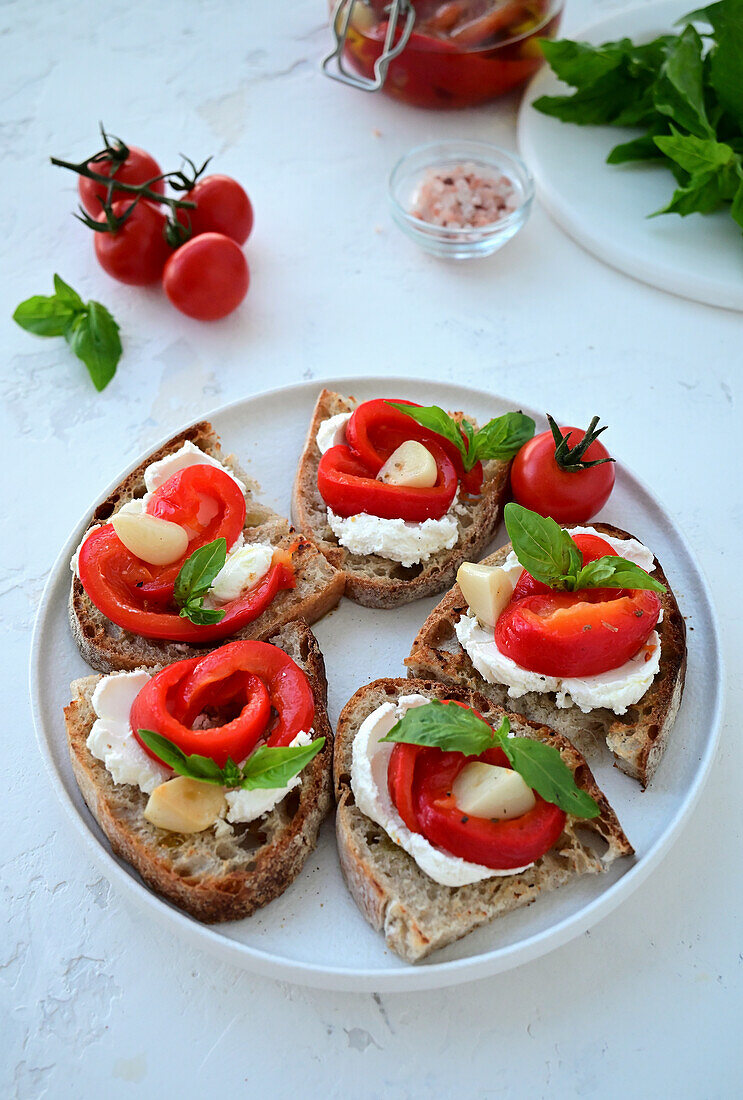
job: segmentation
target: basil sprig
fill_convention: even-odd
[[[55,273],[54,278],[55,294],[50,296],[34,296],[20,303],[12,317],[24,330],[43,337],[64,337],[73,352],[84,363],[97,390],[102,391],[114,376],[122,351],[118,325],[105,307],[94,300],[84,303],[80,296]]]
[[[323,749],[325,742],[325,737],[316,738],[309,745],[282,747],[260,746],[241,767],[229,757],[224,768],[220,768],[211,758],[196,754],[186,755],[172,741],[151,730],[139,729],[137,734],[145,744],[160,760],[179,774],[199,781],[234,789],[275,789],[285,787]]]
[[[490,421],[476,432],[470,422],[464,419],[459,423],[438,406],[418,407],[388,400],[388,404],[430,430],[442,436],[456,446],[462,458],[465,471],[469,471],[478,461],[493,459],[509,461],[526,442],[534,436],[535,421],[521,412],[508,412]],[[464,431],[467,443],[463,440],[462,431]]]
[[[582,556],[572,537],[552,519],[540,515],[511,501],[504,509],[504,521],[514,551],[521,565],[537,580],[554,589],[572,591],[581,589],[603,587],[611,588],[644,589],[662,594],[667,588],[634,563],[620,556],[608,555],[582,565]]]
[[[174,584],[174,601],[180,609],[180,617],[187,618],[197,625],[210,625],[218,623],[224,618],[225,610],[212,609],[203,607],[203,599],[209,591],[217,575],[225,565],[227,549],[226,539],[222,537],[197,549],[186,560],[180,570]]]
[[[600,814],[599,806],[588,793],[577,786],[572,772],[564,762],[557,748],[531,738],[509,737],[510,721],[505,716],[496,731],[473,712],[450,702],[433,700],[428,704],[408,709],[404,716],[381,741],[412,744],[479,756],[488,749],[497,747],[503,750],[513,769],[520,774],[526,783],[546,801],[579,818],[594,818]]]
[[[634,43],[628,38],[595,46],[568,40],[540,40],[542,51],[558,78],[576,89],[572,95],[542,96],[532,104],[537,110],[569,123],[639,128],[644,132],[614,147],[606,158],[609,165],[648,160],[670,171],[678,184],[669,201],[656,213],[686,215],[727,209],[739,229],[743,224],[743,0],[719,0],[676,21],[683,26],[677,34],[664,34],[648,42]],[[693,23],[709,24],[700,34]]]

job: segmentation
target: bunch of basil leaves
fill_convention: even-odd
[[[743,0],[720,0],[710,6],[691,12],[677,22],[684,27],[678,35],[665,35],[639,46],[627,38],[596,47],[568,40],[541,41],[542,51],[558,78],[576,89],[573,95],[542,96],[533,103],[537,110],[566,122],[643,128],[645,133],[613,148],[606,160],[612,165],[639,160],[663,162],[679,183],[669,203],[655,214],[675,213],[684,216],[694,212],[709,213],[728,203],[733,220],[743,229]],[[711,29],[698,32],[694,24]]]

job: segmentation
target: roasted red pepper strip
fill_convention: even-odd
[[[155,490],[147,503],[146,513],[176,523],[185,528],[189,536],[189,544],[184,558],[168,566],[158,567],[158,583],[164,587],[169,584],[171,589],[184,560],[198,548],[221,537],[225,538],[228,550],[232,547],[243,529],[246,511],[245,495],[232,477],[218,468],[205,464],[197,464],[178,471]]]
[[[489,749],[478,757],[407,744],[395,744],[387,770],[390,795],[401,817],[411,831],[420,833],[431,843],[455,856],[493,869],[508,870],[525,866],[540,858],[553,846],[563,831],[566,815],[559,807],[545,801],[535,792],[536,806],[516,819],[498,821],[465,814],[457,807],[451,794],[453,781],[466,764],[478,760],[503,767],[510,767],[507,757],[500,748]]]
[[[182,558],[167,566],[148,565],[130,554],[128,559],[121,558],[122,576],[120,580],[123,587],[137,588],[131,595],[137,605],[155,605],[166,608],[172,599],[174,582],[185,560],[198,548],[220,537],[225,538],[228,550],[233,546],[244,526],[246,507],[244,495],[234,479],[222,470],[206,464],[199,464],[179,470],[153,492],[146,506],[147,513],[183,526],[189,535],[189,544]],[[83,585],[100,610],[104,610],[88,589],[89,584],[100,593],[100,583],[96,584],[95,567],[90,546],[85,555],[85,574],[79,572]],[[129,553],[114,534],[114,543],[106,542],[107,561],[99,564],[117,589],[111,549],[118,541],[122,551]],[[103,541],[93,544],[103,548]]]
[[[421,761],[416,769],[414,796],[420,830],[430,842],[465,860],[495,869],[507,870],[525,866],[540,858],[557,842],[564,828],[566,814],[557,806],[544,800],[534,791],[536,804],[529,812],[509,820],[492,820],[462,813],[457,807],[451,794],[452,783],[464,766],[474,759],[505,767],[511,766],[501,749],[488,750],[478,758],[467,757],[459,753],[443,753],[437,749],[423,749]]]
[[[523,668],[545,675],[560,677],[592,676],[618,668],[638,653],[657,624],[661,606],[658,594],[645,590],[635,590],[616,598],[594,601],[594,589],[574,592],[555,591],[528,597],[509,603],[495,624],[494,637],[497,648]]]
[[[172,583],[169,590],[160,586],[158,569],[136,558],[119,540],[111,524],[107,524],[91,532],[80,549],[78,569],[81,582],[87,594],[95,605],[109,620],[122,628],[146,637],[197,643],[218,640],[229,636],[258,617],[271,603],[278,591],[295,587],[296,582],[293,570],[283,559],[275,562],[260,581],[236,600],[224,606],[225,615],[221,622],[211,625],[197,625],[179,615],[176,609],[165,610],[171,603]]]
[[[138,737],[139,729],[151,730],[171,740],[185,753],[208,756],[223,768],[229,758],[240,764],[264,737],[270,746],[288,746],[300,731],[310,732],[314,721],[314,698],[306,675],[285,652],[270,644],[256,641],[237,641],[203,656],[176,663],[155,674],[138,695],[130,711],[130,722],[133,734],[152,758],[159,759]],[[224,724],[205,729],[194,729],[193,724],[204,711],[210,717],[238,708],[239,714]]]
[[[453,464],[443,449],[434,443],[427,443],[428,448],[435,458],[438,470],[437,484],[431,488],[403,487],[379,481],[369,473],[367,466],[344,444],[330,448],[321,458],[318,470],[318,489],[326,504],[338,515],[349,516],[365,512],[384,518],[396,518],[416,522],[441,518],[449,510],[457,490],[458,478]]]
[[[466,492],[476,496],[480,491],[483,479],[482,462],[477,462],[470,471],[465,472],[462,457],[457,447],[443,436],[430,430],[392,406],[389,399],[375,399],[363,403],[356,408],[346,426],[346,439],[349,446],[367,467],[371,475],[375,476],[388,457],[404,442],[411,439],[417,440],[431,449],[431,443],[443,448],[453,463]],[[395,403],[418,407],[417,403],[399,399]],[[466,445],[464,433],[462,437]]]

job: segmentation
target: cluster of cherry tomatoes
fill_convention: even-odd
[[[247,241],[253,226],[253,209],[247,194],[237,181],[225,175],[196,176],[188,190],[180,184],[177,197],[161,204],[153,196],[166,195],[166,182],[184,178],[182,173],[164,174],[152,156],[141,148],[119,145],[126,155],[99,156],[86,165],[95,173],[132,187],[127,191],[81,174],[78,185],[81,203],[90,220],[101,224],[94,241],[97,260],[109,275],[126,284],[144,286],[160,281],[171,303],[184,314],[199,320],[217,320],[229,314],[243,301],[250,283],[249,268],[241,246]],[[179,204],[184,202],[196,204],[190,208]]]

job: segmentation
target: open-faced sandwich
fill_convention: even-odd
[[[231,456],[223,456],[218,437],[209,423],[200,422],[168,442],[136,468],[97,509],[71,565],[73,572],[69,609],[72,631],[84,659],[96,670],[105,672],[166,664],[192,655],[228,639],[263,639],[298,617],[311,624],[339,603],[345,579],[290,523],[257,500],[256,487]]]
[[[539,895],[583,874],[600,873],[615,859],[634,851],[581,754],[560,734],[508,712],[473,691],[424,680],[381,679],[358,690],[340,714],[334,753],[337,842],[342,869],[351,893],[371,926],[383,932],[388,946],[408,962],[415,962],[507,911],[532,903]]]
[[[244,639],[165,667],[90,676],[72,682],[73,700],[64,711],[72,768],[84,799],[118,855],[129,862],[154,890],[198,919],[210,922],[243,918],[281,894],[296,877],[315,844],[319,826],[331,804],[332,735],[326,712],[326,684],[323,657],[311,632],[303,622],[288,623],[267,642]]]
[[[650,549],[624,531],[604,523],[568,529],[512,502],[505,507],[505,522],[511,542],[480,563],[464,563],[458,572],[458,582],[426,620],[406,661],[410,676],[432,678],[468,687],[536,722],[548,724],[583,746],[597,734],[605,738],[619,768],[645,785],[651,780],[666,746],[681,701],[686,665],[685,624],[663,570]]]
[[[315,407],[294,488],[293,513],[295,522],[345,577],[345,595],[368,607],[391,608],[440,591],[452,583],[460,562],[479,556],[493,537],[499,521],[508,480],[510,460],[534,431],[534,421],[520,412],[505,413],[480,429],[460,413],[448,414],[436,406],[422,407],[407,401],[376,399],[357,404],[354,399],[323,389]]]

